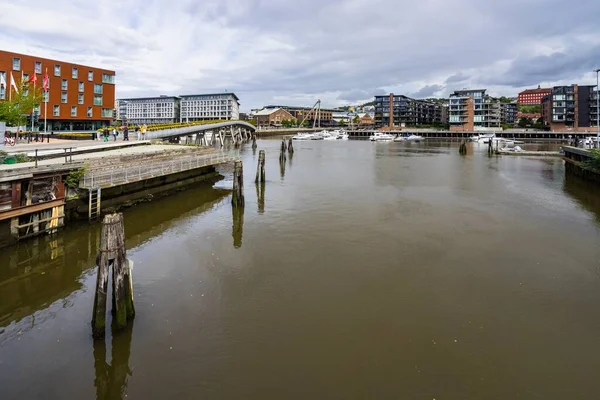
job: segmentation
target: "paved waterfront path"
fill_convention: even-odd
[[[72,156],[73,162],[80,161],[87,162],[85,161],[99,160],[111,157],[150,154],[154,154],[162,152],[176,150],[184,148],[183,146],[163,145],[149,145],[123,148],[113,144],[112,147],[118,147],[115,149],[75,155]],[[23,169],[35,167],[35,162],[26,162],[28,163],[10,164],[4,164],[0,165],[0,174],[5,171]],[[38,166],[69,164],[64,162],[64,158],[63,157],[38,161]]]
[[[58,150],[63,151],[64,148],[71,148],[79,150],[96,148],[101,149],[135,145],[141,143],[150,143],[147,140],[141,141],[134,140],[128,141],[117,140],[116,142],[112,141],[108,142],[89,140],[69,140],[51,139],[50,143],[37,143],[33,142],[28,144],[24,143],[15,145],[14,147],[9,147],[5,146],[3,150],[10,154],[25,153],[32,154],[36,149],[40,155],[47,150]]]

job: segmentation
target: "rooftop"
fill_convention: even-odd
[[[224,92],[222,93],[213,93],[199,94],[195,94],[181,95],[178,97],[183,98],[192,97],[207,96],[226,95],[232,95],[239,103],[239,99],[235,93],[231,92]]]
[[[549,88],[539,88],[539,87],[535,89],[527,89],[519,93],[520,94],[528,94],[547,93],[549,92],[553,89]]]

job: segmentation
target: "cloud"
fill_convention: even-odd
[[[468,76],[460,72],[459,72],[448,77],[445,81],[446,84],[454,84],[464,82],[468,80],[469,78]]]
[[[435,84],[431,85],[427,85],[423,87],[416,92],[410,94],[409,96],[417,99],[435,97],[438,92],[442,91],[445,87],[441,85]]]
[[[243,111],[271,103],[288,101],[300,105],[312,105],[319,98],[329,107],[370,99],[375,93],[422,94],[444,95],[455,89],[470,86],[492,87],[496,95],[516,95],[516,87],[570,81],[585,84],[592,76],[584,73],[600,59],[598,50],[600,2],[596,0],[578,0],[576,6],[562,0],[505,0],[501,2],[487,2],[479,0],[423,0],[416,2],[405,0],[306,0],[301,3],[288,0],[100,0],[95,2],[79,0],[54,0],[51,8],[43,0],[0,2],[3,28],[0,37],[3,49],[111,69],[117,71],[117,97],[211,92],[225,90],[239,94]],[[44,9],[44,18],[31,18],[31,9]],[[398,23],[398,12],[412,17]],[[563,23],[566,14],[576,23]]]

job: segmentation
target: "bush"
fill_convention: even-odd
[[[85,165],[84,167],[80,168],[81,169],[71,171],[65,180],[67,187],[72,188],[77,188],[79,185],[79,183],[85,174],[87,169]]]
[[[600,170],[600,150],[596,149],[592,149],[590,150],[592,157],[592,159],[585,161],[581,163],[582,167],[588,169],[593,169]]]

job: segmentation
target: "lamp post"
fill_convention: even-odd
[[[597,136],[597,140],[596,147],[600,149],[600,91],[599,78],[600,68],[595,70],[597,76],[596,97],[596,108]]]

